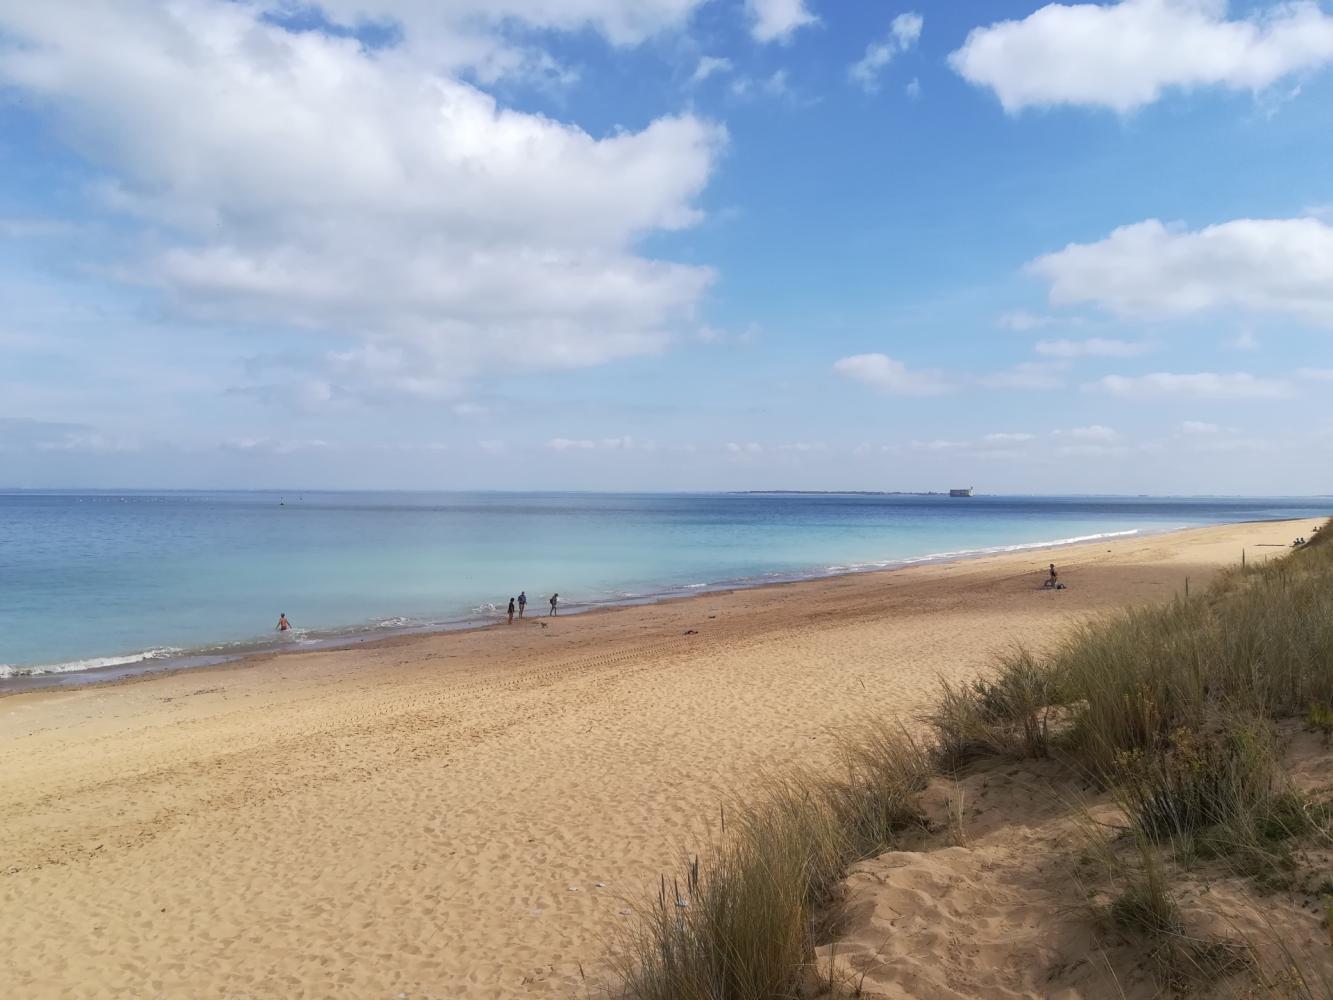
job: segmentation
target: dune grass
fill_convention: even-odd
[[[850,864],[893,847],[904,834],[925,824],[915,799],[932,774],[927,753],[905,734],[882,723],[867,723],[840,739],[841,768],[831,776],[797,772],[770,779],[760,805],[739,809],[708,856],[691,861],[682,875],[669,884],[665,879],[636,936],[631,939],[622,971],[628,995],[645,1000],[766,1000],[796,996],[814,945],[836,926],[838,888]]]
[[[916,799],[933,773],[950,773],[984,758],[1055,759],[1117,793],[1144,861],[1109,909],[1112,922],[1143,937],[1166,982],[1200,971],[1221,975],[1242,965],[1234,951],[1190,940],[1183,931],[1156,848],[1166,844],[1184,859],[1228,857],[1238,869],[1264,874],[1281,869],[1288,840],[1315,831],[1329,837],[1329,812],[1301,799],[1282,779],[1273,723],[1298,717],[1329,736],[1333,717],[1333,518],[1306,545],[1278,560],[1226,572],[1205,592],[1149,607],[1128,609],[1073,630],[1051,654],[1039,658],[1021,650],[1001,659],[990,676],[965,686],[947,684],[925,721],[932,736],[920,744],[883,721],[867,722],[841,739],[842,767],[831,775],[800,772],[772,780],[759,802],[738,810],[718,844],[662,890],[624,956],[625,995],[643,1000],[771,1000],[798,996],[815,947],[836,922],[838,887],[851,863],[895,847],[905,834],[925,824]]]

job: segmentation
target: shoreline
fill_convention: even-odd
[[[67,663],[8,667],[11,673],[0,677],[0,700],[17,693],[50,689],[64,690],[123,683],[145,676],[169,675],[276,657],[346,649],[373,648],[383,643],[478,632],[504,624],[503,612],[488,621],[472,618],[396,626],[379,624],[331,627],[312,640],[295,645],[277,640],[244,640],[187,648],[155,647],[144,652],[93,656]],[[700,597],[822,581],[843,577],[893,573],[919,566],[941,565],[1002,555],[1062,549],[1109,540],[1152,537],[1220,525],[1187,525],[1168,528],[1125,529],[1052,540],[1005,544],[833,567],[825,570],[771,575],[679,587],[616,599],[562,605],[561,616],[578,617],[619,609],[660,605]],[[1307,518],[1236,521],[1227,524],[1303,523]],[[96,660],[123,661],[69,670],[68,664]],[[232,652],[225,651],[228,645],[245,646]],[[546,616],[540,610],[532,618]]]
[[[6,901],[0,931],[11,944],[0,975],[0,995],[246,995],[260,1000],[302,994],[505,1000],[595,994],[611,974],[608,952],[684,853],[703,851],[734,803],[762,793],[763,777],[791,767],[835,768],[836,732],[869,711],[911,726],[935,701],[940,681],[967,684],[1018,645],[1039,653],[1060,643],[1071,627],[1127,605],[1168,600],[1190,578],[1199,588],[1249,550],[1251,562],[1284,555],[1294,534],[1309,534],[1313,519],[1226,525],[1068,546],[1058,561],[1065,591],[1040,588],[1046,557],[1024,552],[751,589],[440,636],[397,637],[352,648],[267,657],[95,686],[38,689],[1,699],[0,870]]]

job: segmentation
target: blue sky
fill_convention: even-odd
[[[937,489],[970,484],[988,492],[1309,493],[1330,491],[1333,294],[1333,6],[1177,0],[1061,5],[1032,3],[848,4],[823,0],[326,0],[49,1],[0,0],[0,486],[690,489]]]

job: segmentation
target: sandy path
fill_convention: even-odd
[[[404,639],[349,650],[287,655],[84,690],[28,693],[0,699],[0,997],[492,997],[584,995],[579,968],[598,981],[608,942],[648,884],[705,831],[722,802],[751,788],[759,769],[823,760],[830,730],[865,710],[910,714],[930,699],[938,676],[971,676],[1007,645],[1048,643],[1067,622],[1130,601],[1167,597],[1190,574],[1196,584],[1248,547],[1251,559],[1270,555],[1313,522],[1226,526],[1066,549],[1054,554],[1071,589],[1053,594],[1034,590],[1045,552],[761,589],[445,636]]]

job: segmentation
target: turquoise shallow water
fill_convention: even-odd
[[[952,555],[1130,532],[1148,532],[1227,521],[1326,515],[1333,501],[1319,499],[974,497],[848,495],[476,493],[0,493],[0,679],[121,666],[195,662],[281,645],[299,647],[404,631],[490,621],[523,588],[539,612],[554,590],[569,611],[599,603],[638,600],[719,587],[874,568]],[[280,638],[272,628],[284,611],[297,629]]]

